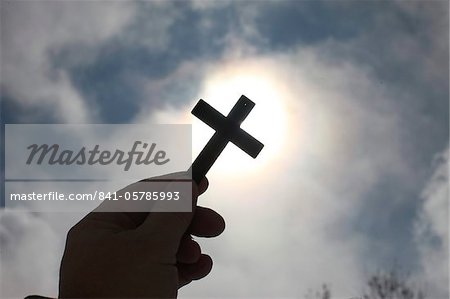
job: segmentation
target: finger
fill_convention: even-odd
[[[180,287],[188,283],[193,280],[197,280],[202,278],[208,275],[212,269],[213,263],[211,257],[205,254],[202,254],[198,261],[193,264],[177,264],[178,274],[179,278],[179,282]]]
[[[222,216],[213,210],[205,207],[197,206],[194,216],[189,227],[188,232],[193,235],[200,237],[214,237],[220,235],[224,231],[225,227],[225,222]]]
[[[177,262],[180,263],[187,264],[191,264],[196,263],[199,259],[201,255],[201,250],[199,244],[193,240],[192,240],[190,236],[185,235],[181,241],[178,249],[177,256]]]
[[[209,186],[209,182],[207,178],[205,176],[198,185],[198,194],[200,195],[204,193],[206,191]]]
[[[190,279],[189,279],[182,277],[178,272],[178,289],[179,289],[184,286],[188,284],[193,281]]]

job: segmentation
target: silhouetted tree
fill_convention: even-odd
[[[327,284],[323,284],[321,288],[321,289],[315,291],[311,290],[309,290],[307,294],[305,296],[306,299],[329,299],[331,298],[331,294],[330,289]]]
[[[379,273],[371,276],[367,282],[367,287],[362,296],[353,298],[351,299],[425,299],[425,293],[408,281],[407,277],[401,277],[394,271],[387,273]],[[305,297],[308,299],[331,299],[331,291],[327,284],[323,284],[321,289],[314,291],[310,290]]]
[[[395,271],[390,271],[392,272],[381,274],[373,275],[368,281],[368,290],[363,296],[364,299],[424,299],[425,297],[423,292],[415,287],[406,280],[408,279],[399,277]]]

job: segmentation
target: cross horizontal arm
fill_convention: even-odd
[[[252,136],[243,130],[242,129],[235,133],[236,134],[230,138],[230,141],[253,158],[256,158],[264,146],[262,143]]]

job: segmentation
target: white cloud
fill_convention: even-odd
[[[449,169],[448,160],[448,149],[437,157],[438,165],[434,173],[425,187],[423,193],[423,207],[416,222],[415,232],[418,249],[420,253],[420,259],[427,290],[431,298],[448,298],[449,294],[449,220],[449,199],[448,176]]]
[[[1,286],[0,293],[3,298],[23,298],[28,295],[34,294],[38,294],[50,296],[55,296],[55,292],[58,282],[55,278],[58,274],[59,270],[59,261],[62,253],[61,249],[63,241],[55,232],[51,224],[38,216],[28,212],[6,211],[1,209],[0,214],[0,243],[1,247],[0,262]]]
[[[94,46],[110,38],[119,32],[127,24],[134,14],[134,6],[124,2],[109,2],[107,6],[99,2],[92,2],[16,1],[3,1],[2,6],[2,55],[1,60],[2,82],[2,88],[21,105],[50,112],[57,122],[92,122],[96,116],[95,107],[89,106],[77,89],[73,85],[66,71],[61,69],[55,69],[51,64],[50,56],[51,52],[64,46],[83,44]],[[95,59],[95,54],[83,53],[83,59]]]
[[[203,11],[220,9],[230,5],[232,3],[230,0],[220,1],[215,1],[195,0],[191,0],[190,3],[193,9],[196,10]]]
[[[169,30],[179,16],[180,15],[179,10],[175,9],[175,3],[168,1],[152,1],[150,2],[143,2],[136,5],[138,10],[134,16],[135,19],[130,27],[127,28],[126,34],[121,34],[119,38],[121,42],[138,47],[142,46],[151,52],[161,52],[166,51],[170,41]]]

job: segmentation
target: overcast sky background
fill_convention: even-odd
[[[433,298],[448,298],[448,235],[449,57],[448,1],[415,2],[411,1],[313,1],[275,2],[265,1],[119,2],[69,1],[1,1],[1,101],[2,123],[170,123],[196,122],[186,116],[200,97],[227,112],[241,93],[248,96],[258,105],[248,118],[260,120],[250,131],[266,145],[261,157],[251,162],[243,153],[236,163],[251,163],[258,171],[226,172],[232,148],[227,149],[209,175],[210,188],[200,201],[220,212],[227,220],[227,229],[220,238],[202,241],[204,251],[212,255],[215,265],[208,277],[181,290],[180,298],[236,297],[297,298],[327,282],[336,297],[348,298],[360,295],[368,275],[395,267],[406,273]],[[57,296],[58,269],[66,232],[81,216],[76,214],[28,213],[2,210],[0,217],[2,292],[11,297],[36,293],[49,296]],[[200,141],[205,142],[209,137],[200,133]]]

